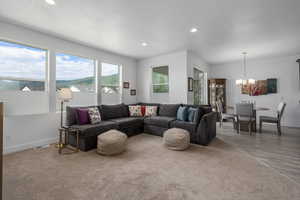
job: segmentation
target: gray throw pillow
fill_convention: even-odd
[[[188,121],[191,122],[196,122],[196,120],[198,116],[199,109],[191,107],[189,107],[188,112]]]

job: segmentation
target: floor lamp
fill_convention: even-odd
[[[70,88],[61,88],[58,93],[58,97],[61,102],[61,128],[63,128],[63,114],[64,106],[64,102],[66,102],[70,101],[73,97],[73,96],[72,92]]]

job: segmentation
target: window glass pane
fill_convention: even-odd
[[[163,83],[167,84],[168,82],[168,66],[164,66],[160,67],[157,67],[153,68],[153,72],[152,76],[153,80],[153,84],[163,84]]]
[[[117,65],[105,63],[102,63],[101,72],[101,85],[102,93],[111,94],[115,93],[119,93],[120,87],[120,79],[119,66]]]
[[[163,66],[159,67],[154,67],[152,70],[152,76],[153,92],[156,93],[168,93],[169,89],[168,82],[169,77],[168,76],[168,66]]]
[[[46,67],[46,50],[31,47],[19,44],[4,41],[0,41],[0,90],[8,90],[31,91],[44,91],[45,87]]]
[[[61,54],[56,54],[56,85],[57,89],[64,88],[70,88],[74,92],[95,92],[95,74],[94,72],[95,68],[95,64],[94,60],[60,53]]]
[[[169,89],[169,86],[167,85],[153,85],[153,92],[156,93],[167,93]]]

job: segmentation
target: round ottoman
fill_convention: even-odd
[[[175,150],[184,150],[188,148],[190,143],[190,136],[189,132],[183,129],[177,128],[173,128],[166,130],[163,135],[163,138],[164,144],[168,149]]]
[[[97,153],[101,154],[102,155],[113,155],[121,153],[126,150],[126,145],[127,135],[117,130],[110,130],[106,132],[99,135],[98,134],[97,145]]]

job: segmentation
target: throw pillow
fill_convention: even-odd
[[[129,106],[128,105],[129,109],[130,116],[142,116],[141,106],[140,105],[137,105],[133,106]]]
[[[77,108],[76,110],[76,114],[77,124],[82,125],[91,123],[90,122],[89,116],[88,109]]]
[[[142,117],[143,116],[145,116],[146,108],[146,106],[141,106]]]
[[[199,110],[199,109],[191,107],[189,107],[188,110],[188,122],[196,122],[196,121],[198,117],[199,112],[198,114]]]
[[[91,124],[96,124],[101,122],[101,116],[98,108],[96,107],[91,107],[93,108],[88,108],[88,112]]]
[[[157,106],[146,106],[145,111],[145,115],[143,116],[156,116],[157,114]]]
[[[183,121],[187,121],[188,117],[188,108],[184,106],[180,106],[177,111],[177,120]]]

